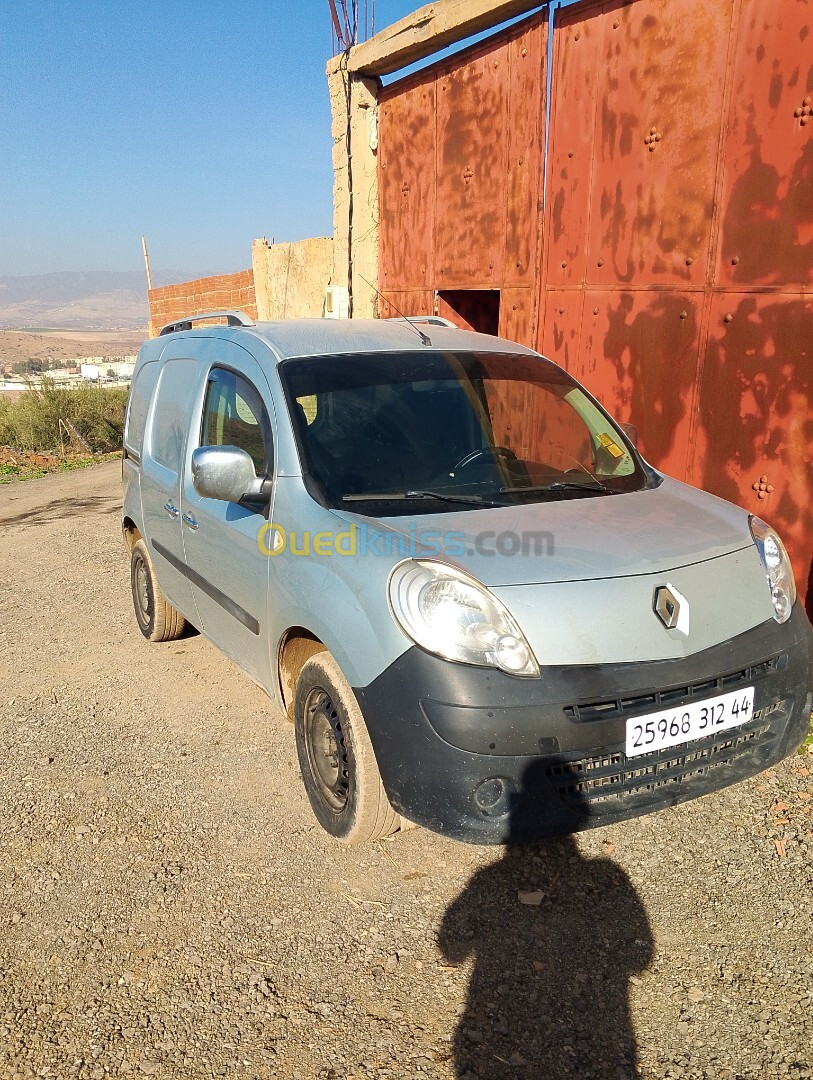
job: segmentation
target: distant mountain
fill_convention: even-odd
[[[49,327],[72,329],[142,329],[148,325],[147,289],[144,272],[62,272],[28,276],[0,276],[0,328]],[[152,275],[156,286],[189,280],[197,275],[163,270]]]

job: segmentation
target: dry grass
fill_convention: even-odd
[[[128,389],[124,387],[83,386],[64,388],[45,378],[41,389],[27,391],[16,401],[0,401],[0,444],[24,453],[52,452],[62,456],[79,451],[101,454],[116,450],[121,446]],[[71,427],[75,430],[85,445],[71,433]]]

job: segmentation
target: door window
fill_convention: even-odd
[[[153,416],[151,442],[152,454],[156,462],[175,473],[179,472],[187,434],[190,424],[190,392],[196,381],[196,364],[194,360],[183,358],[172,358],[166,362],[162,370]]]
[[[256,388],[241,376],[227,369],[213,369],[208,380],[202,425],[201,446],[235,446],[247,452],[254,463],[256,474],[261,477],[270,475],[272,468],[272,446],[271,429],[267,411]]]

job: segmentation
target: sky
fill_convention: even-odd
[[[263,236],[280,241],[332,234],[332,176],[330,122],[325,66],[332,52],[328,0],[242,0],[1,0],[0,9],[0,99],[6,110],[0,129],[0,275],[27,275],[62,271],[137,270],[143,267],[140,236],[146,234],[153,268],[193,275],[231,272],[251,266],[251,240]],[[421,6],[414,0],[375,0],[376,28],[390,24]]]

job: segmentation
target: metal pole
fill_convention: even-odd
[[[141,238],[147,281],[148,289],[150,292],[153,288],[147,243],[146,238],[143,234]]]

